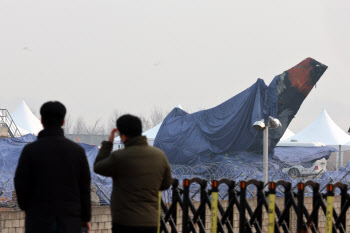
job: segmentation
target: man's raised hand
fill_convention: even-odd
[[[108,141],[113,143],[115,136],[116,133],[119,132],[117,128],[116,128],[112,129],[112,130],[110,134],[109,139]]]

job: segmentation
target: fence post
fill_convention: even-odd
[[[347,194],[348,186],[344,184],[342,189],[341,192],[341,212],[346,204],[347,198]],[[344,213],[345,215],[341,223],[343,226],[345,230],[346,233],[346,223],[347,211]]]
[[[333,223],[333,203],[334,199],[333,186],[332,184],[328,184],[327,187],[327,197],[326,214],[326,233],[332,233]]]
[[[303,218],[303,214],[304,200],[304,183],[300,182],[299,184],[298,182],[298,193],[297,200],[298,198],[297,213],[297,232],[306,231],[305,226]]]
[[[274,233],[275,227],[275,198],[276,194],[275,189],[275,183],[273,182],[269,182],[269,187],[268,204],[268,233]]]
[[[189,233],[189,203],[190,199],[189,194],[189,181],[188,179],[184,179],[183,182],[183,191],[184,189],[183,198],[183,208],[182,225],[182,232],[185,233]]]
[[[179,181],[176,179],[173,180],[172,189],[172,203],[176,203],[176,206],[175,211],[173,211],[171,215],[173,220],[175,224],[176,226],[177,224],[177,214],[178,208],[177,208],[179,200],[178,199],[179,193],[178,184],[179,186]],[[177,228],[172,226],[171,232],[173,233],[177,232]]]
[[[287,205],[290,200],[290,202],[293,201],[289,199],[293,198],[291,190],[291,183],[287,183],[286,187],[285,185],[284,197],[285,195],[284,203],[284,207],[286,210],[287,206]],[[292,231],[292,226],[290,222],[291,218],[291,208],[289,208],[288,211],[288,216],[285,220],[286,223],[289,230],[290,231]]]
[[[206,193],[207,195],[206,187],[206,183],[207,185],[206,180],[204,184],[202,182],[200,185],[201,192],[200,195],[200,206],[205,205],[206,199]],[[205,227],[206,217],[206,206],[202,212],[201,214],[200,212],[200,218],[202,222],[204,225]],[[206,232],[202,229],[200,229],[200,233],[204,233]]]
[[[321,195],[320,195],[319,191],[319,187],[320,187],[318,183],[314,183],[316,184],[313,187],[313,209],[315,209],[317,201],[319,200],[322,201]],[[313,219],[313,223],[315,227],[316,231],[318,228],[318,212]],[[314,229],[312,229],[313,233],[316,233]],[[319,209],[318,207],[317,209]]]
[[[228,216],[229,220],[229,221],[231,224],[233,231],[235,227],[235,221],[234,217],[235,219],[234,213],[235,215],[235,211],[234,207],[235,207],[233,204],[233,208],[232,210],[229,214]],[[235,182],[233,180],[229,186],[228,192],[229,194],[229,204],[232,199],[233,199],[234,195]]]
[[[258,185],[257,188],[257,203],[259,204],[262,200],[264,196],[264,185],[262,182],[262,185]],[[260,228],[262,229],[262,224],[263,210],[263,206],[262,204],[259,208],[257,217],[257,221]]]
[[[239,233],[245,233],[246,223],[246,188],[246,183],[245,181],[241,181],[240,184],[240,207],[241,211],[240,212],[239,229]]]
[[[212,183],[211,201],[211,226],[210,233],[217,233],[217,228],[218,206],[218,182],[217,180],[213,180]]]

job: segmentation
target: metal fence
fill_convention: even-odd
[[[227,232],[231,233],[236,232],[244,233],[249,232],[315,232],[346,232],[346,216],[350,206],[350,197],[348,193],[348,186],[342,183],[330,184],[327,185],[327,192],[324,194],[320,192],[320,184],[310,181],[297,183],[297,189],[294,193],[291,183],[283,181],[274,182],[270,182],[268,191],[264,193],[264,185],[262,181],[252,180],[239,182],[239,190],[236,189],[236,182],[228,179],[213,180],[208,190],[207,185],[208,181],[198,178],[184,179],[182,188],[179,188],[178,180],[174,180],[172,188],[172,199],[168,206],[162,198],[161,202],[162,214],[160,218],[160,232],[169,232],[176,233],[181,231],[182,233],[195,232],[205,233],[210,230],[210,232]],[[200,196],[197,207],[193,201],[190,187],[195,184],[200,186]],[[249,186],[254,186],[257,190],[257,194],[256,203],[249,202],[247,198],[248,194],[247,191]],[[309,209],[305,203],[305,190],[307,187],[313,190],[312,201],[312,205]],[[225,192],[228,197],[227,205],[223,206],[219,199],[220,188],[218,188],[223,186],[227,188]],[[276,201],[276,190],[279,187],[283,188],[283,204],[278,205]],[[335,208],[334,199],[334,190],[339,190],[341,198],[339,208]],[[324,224],[320,224],[320,217],[324,217]],[[240,222],[236,228],[235,225],[236,221]],[[238,213],[236,217],[235,208]]]

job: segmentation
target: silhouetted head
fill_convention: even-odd
[[[66,110],[65,106],[61,103],[57,101],[50,101],[43,104],[40,110],[41,117],[41,121],[44,127],[44,128],[55,127],[60,127],[63,125],[66,112]]]
[[[140,136],[142,133],[142,125],[141,121],[138,117],[128,114],[122,116],[117,120],[116,125],[120,134],[123,135],[124,135],[130,138]]]

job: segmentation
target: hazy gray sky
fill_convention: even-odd
[[[311,57],[330,67],[305,101],[290,127],[295,133],[311,123],[324,107],[336,123],[346,131],[350,125],[349,117],[350,81],[349,76],[350,54],[350,1],[343,0],[331,1],[231,1],[176,0],[116,1],[61,0],[57,1],[41,0],[28,1],[0,0],[0,47],[1,107],[13,111],[23,98],[30,107],[38,111],[42,103],[48,100],[61,100],[73,117],[84,116],[90,121],[101,117],[108,118],[114,108],[136,114],[149,114],[153,107],[157,106],[167,111],[180,104],[190,112],[215,106],[250,86],[260,77],[268,84],[277,75],[290,68],[307,57]]]

